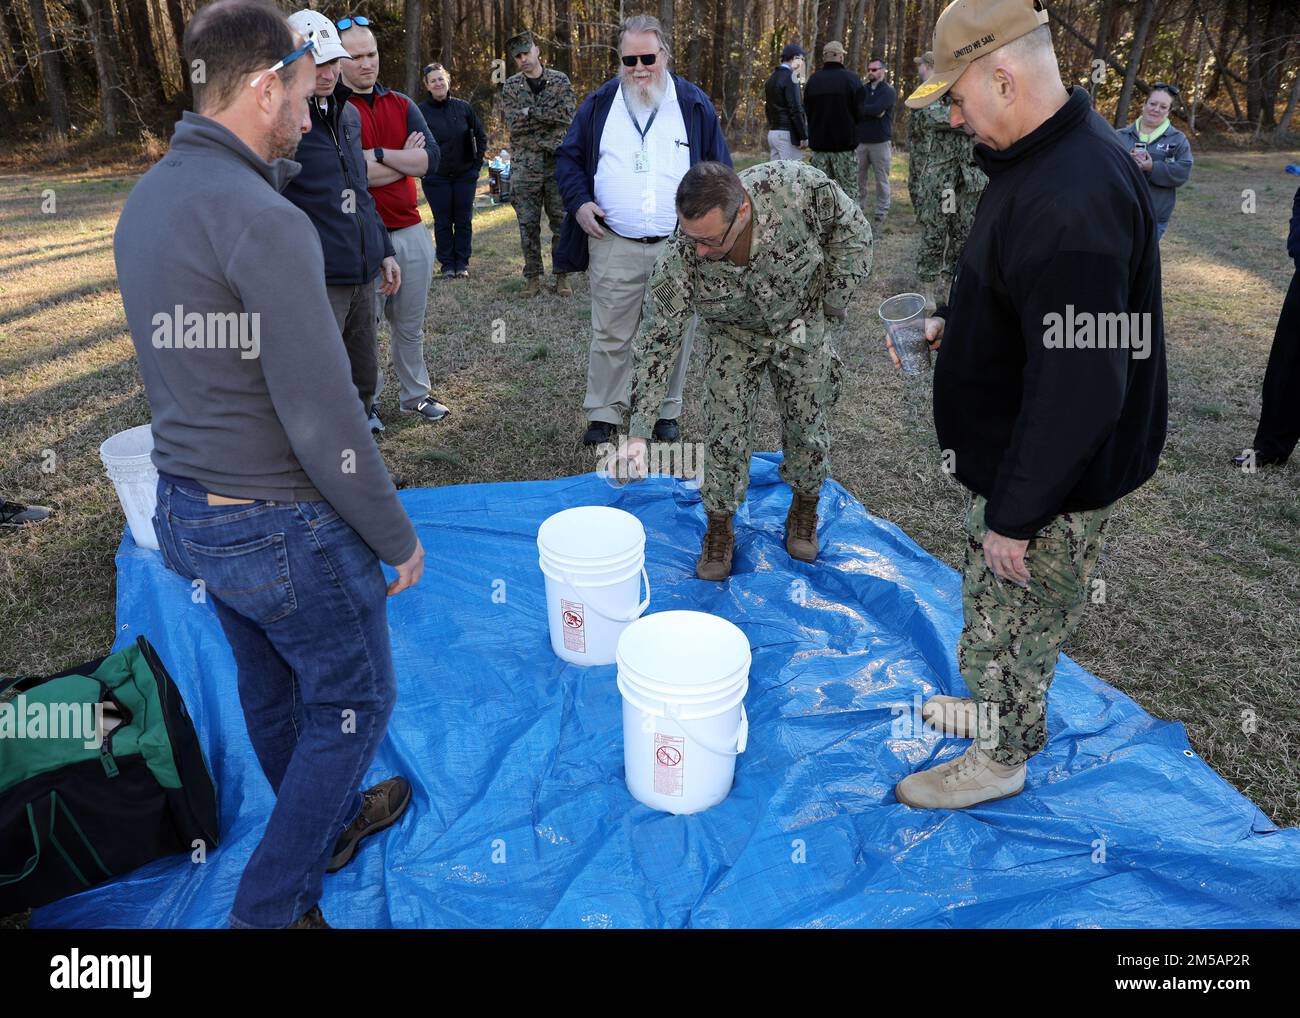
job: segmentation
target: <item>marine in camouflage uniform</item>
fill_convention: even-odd
[[[855,149],[835,152],[823,151],[814,151],[811,155],[810,164],[835,181],[855,203],[859,201],[858,186],[858,163]]]
[[[694,313],[708,323],[704,413],[708,438],[701,495],[712,531],[724,515],[727,539],[731,538],[731,517],[746,498],[751,450],[751,418],[765,372],[771,381],[783,425],[782,477],[795,491],[790,514],[802,513],[802,557],[816,555],[816,500],[830,469],[830,417],[838,392],[840,367],[824,308],[845,309],[854,290],[867,278],[872,262],[872,228],[856,203],[820,171],[798,161],[761,162],[737,174],[752,205],[749,258],[744,265],[698,257],[694,243],[679,231],[669,240],[650,277],[641,327],[636,340],[630,437],[650,437],[681,338]],[[730,542],[724,572],[704,578],[721,579],[730,572]],[[791,537],[799,529],[787,519]]]
[[[979,709],[975,713],[978,744],[998,765],[1020,765],[1046,745],[1046,693],[1054,677],[1059,650],[1078,625],[1091,592],[1091,579],[1102,545],[1105,528],[1113,507],[1059,514],[1030,540],[1023,560],[1031,578],[1027,589],[999,579],[988,567],[984,555],[986,497],[976,496],[966,519],[967,545],[963,570],[964,627],[957,646],[958,667]]]
[[[545,209],[551,232],[552,264],[565,213],[555,176],[555,151],[562,142],[576,110],[576,97],[569,79],[562,71],[542,67],[540,91],[534,93],[524,72],[520,71],[505,80],[502,97],[505,120],[510,131],[512,200],[517,216],[524,259],[523,274],[526,280],[539,280],[544,271],[540,243],[541,213]],[[506,46],[511,59],[532,49],[535,44],[530,32],[512,36]],[[557,289],[563,292],[568,286],[557,276]],[[537,292],[535,283],[530,285],[529,292]]]
[[[989,177],[974,162],[973,139],[962,130],[949,127],[950,100],[945,97],[924,108],[912,110],[908,133],[916,132],[921,165],[914,183],[909,167],[909,187],[922,229],[922,237],[917,259],[917,274],[922,281],[935,282],[941,273],[951,276],[970,230],[979,201]]]

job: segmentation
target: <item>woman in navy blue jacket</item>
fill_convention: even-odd
[[[436,253],[444,278],[467,277],[472,244],[472,214],[475,190],[485,155],[488,140],[483,126],[470,103],[450,96],[450,73],[439,63],[431,63],[424,68],[424,83],[430,97],[418,105],[441,151],[437,168],[422,179],[423,190],[434,217]]]

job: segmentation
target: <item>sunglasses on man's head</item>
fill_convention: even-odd
[[[623,65],[630,68],[637,65],[638,60],[646,66],[651,66],[655,64],[656,60],[656,54],[631,55],[626,55],[621,58]]]
[[[364,27],[368,27],[370,23],[369,19],[363,16],[350,16],[342,19],[336,23],[337,30],[342,31],[354,26]]]
[[[296,49],[269,68],[255,75],[249,82],[250,87],[255,87],[266,75],[280,70],[315,48],[316,44],[313,31],[309,31],[303,45]]]

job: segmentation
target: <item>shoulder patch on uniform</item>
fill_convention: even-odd
[[[813,186],[814,200],[814,208],[818,219],[823,220],[833,218],[837,210],[837,203],[834,191],[835,184],[827,178]]]
[[[666,276],[651,286],[651,292],[656,304],[672,315],[684,315],[687,309],[684,288],[680,280],[671,276]]]

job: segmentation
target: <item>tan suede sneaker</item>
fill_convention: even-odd
[[[702,550],[697,562],[697,577],[707,580],[721,581],[730,576],[734,549],[734,534],[733,513],[708,513],[708,527],[704,536]]]
[[[976,738],[977,709],[974,699],[942,695],[937,695],[928,699],[922,707],[922,720],[946,735],[958,738]]]
[[[896,795],[899,802],[917,808],[963,809],[984,802],[1006,798],[1020,793],[1023,789],[1026,770],[1025,764],[1007,767],[997,764],[984,754],[977,745],[972,745],[962,757],[910,775],[896,785]]]
[[[555,292],[556,296],[569,297],[573,295],[573,291],[565,273],[555,273]]]

